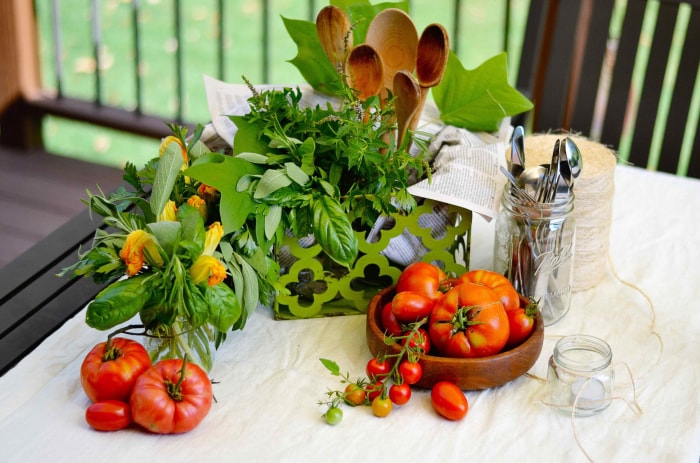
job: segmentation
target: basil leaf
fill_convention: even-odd
[[[209,322],[219,331],[224,332],[228,331],[241,316],[241,307],[236,296],[229,286],[223,283],[210,287],[205,290],[205,296],[209,310]]]
[[[315,238],[327,255],[336,262],[349,268],[357,258],[358,248],[358,243],[350,222],[345,212],[336,200],[328,196],[322,196],[313,203],[313,226]]]
[[[86,322],[88,326],[100,330],[106,330],[127,321],[136,315],[146,303],[150,297],[149,285],[143,284],[148,276],[140,275],[113,283],[98,293],[94,300],[88,305],[86,313]]]
[[[203,323],[207,321],[209,314],[209,308],[205,297],[197,286],[189,279],[187,279],[187,284],[185,306],[187,313],[187,317],[193,329],[199,328]]]

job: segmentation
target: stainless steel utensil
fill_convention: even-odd
[[[517,126],[514,131],[511,144],[511,153],[509,167],[510,172],[516,180],[521,175],[525,168],[524,132],[523,126]]]

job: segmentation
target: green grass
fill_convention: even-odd
[[[174,114],[177,104],[173,0],[141,0],[140,40],[143,65],[140,70],[143,80],[143,112],[165,117]],[[44,126],[46,146],[50,152],[120,167],[128,160],[139,166],[158,153],[158,141],[50,116]],[[183,0],[182,51],[184,58],[183,82],[184,86],[183,113],[185,120],[206,123],[209,119],[202,80],[203,73],[216,76],[217,8],[215,0]],[[102,102],[132,110],[136,104],[131,28],[132,6],[129,0],[104,0],[100,3]],[[91,100],[95,98],[95,63],[93,57],[90,2],[83,0],[63,0],[59,3],[63,53],[61,57],[64,78],[62,87],[63,95]],[[225,3],[224,33],[227,58],[223,80],[241,84],[243,74],[254,83],[263,83],[262,66],[262,0],[230,0]],[[457,47],[460,59],[466,68],[472,69],[502,50],[504,1],[464,1],[459,17],[461,33]],[[270,84],[291,84],[304,82],[296,68],[287,62],[296,55],[296,47],[285,30],[280,16],[298,19],[309,19],[307,2],[296,0],[270,0]],[[56,89],[50,2],[38,1],[36,5],[39,24],[43,85],[49,89]],[[453,0],[412,0],[411,14],[419,32],[429,23],[438,22],[453,30]],[[514,57],[518,55],[529,0],[514,1],[510,48],[517,51],[509,56],[511,83],[514,83]],[[317,1],[316,10],[327,2]]]

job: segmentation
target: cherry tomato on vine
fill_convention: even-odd
[[[440,268],[432,264],[424,262],[415,262],[404,269],[397,280],[396,292],[399,293],[405,291],[417,292],[426,296],[432,299],[439,299],[442,295],[442,286],[447,277],[444,271]]]
[[[371,406],[373,414],[378,417],[385,417],[389,415],[393,407],[393,403],[389,397],[384,397],[380,395],[372,400]]]
[[[355,406],[362,405],[365,401],[366,395],[366,391],[361,387],[354,383],[351,383],[346,386],[343,397],[344,401],[350,405]]]
[[[442,381],[435,384],[431,390],[431,403],[436,412],[443,417],[449,420],[460,420],[465,417],[468,411],[468,402],[466,397],[462,391],[454,383],[446,381]]]
[[[499,297],[503,305],[505,310],[514,310],[520,307],[520,299],[517,292],[510,281],[504,276],[496,272],[485,270],[472,270],[460,276],[454,284],[457,285],[466,282],[482,285],[487,287],[494,291]]]
[[[406,383],[400,384],[394,384],[390,387],[389,392],[389,397],[391,401],[395,404],[400,406],[406,404],[410,400],[411,396],[411,390],[410,385]]]
[[[435,300],[423,294],[412,291],[404,291],[395,294],[392,300],[392,311],[396,318],[401,323],[413,323],[429,316],[435,304]]]
[[[366,391],[370,402],[373,402],[375,398],[379,397],[382,393],[384,389],[385,385],[382,381],[377,381],[367,386]]]
[[[343,418],[343,410],[338,407],[329,407],[323,416],[326,422],[331,425],[335,426],[341,422]]]
[[[534,329],[535,319],[537,312],[537,307],[536,303],[529,303],[526,307],[513,310],[507,311],[508,321],[509,321],[510,333],[506,348],[510,349],[516,347],[525,341],[530,335]]]
[[[427,331],[422,328],[418,328],[414,333],[412,337],[404,339],[402,343],[404,346],[407,341],[410,348],[416,350],[416,349],[420,350],[422,354],[429,354],[431,347],[431,343],[429,335]],[[403,334],[407,336],[412,333],[409,331]]]
[[[211,409],[213,397],[211,382],[203,369],[194,363],[185,362],[181,359],[171,359],[160,361],[140,376],[134,385],[130,400],[133,421],[152,432],[161,434],[180,433],[187,432],[193,429],[201,422]]]
[[[388,302],[382,307],[381,318],[382,326],[385,332],[389,335],[396,336],[400,336],[404,331],[401,325],[394,314],[392,310],[392,302]]]
[[[114,431],[123,429],[127,427],[131,424],[131,415],[129,405],[123,401],[111,400],[106,400],[93,403],[87,408],[85,417],[88,424],[93,428],[100,431]]]
[[[133,386],[138,377],[152,366],[148,352],[140,343],[126,338],[115,337],[108,341],[109,347],[106,341],[95,345],[86,356],[81,366],[80,374],[81,384],[87,396],[94,402],[109,400],[118,400],[124,402],[128,401]]]
[[[369,379],[373,381],[377,379],[381,379],[388,375],[391,369],[391,366],[389,362],[385,360],[380,360],[374,357],[369,360],[366,366],[366,373]]]
[[[417,362],[402,361],[399,365],[398,370],[399,375],[403,378],[404,383],[411,385],[416,384],[422,378],[423,372],[422,366]]]

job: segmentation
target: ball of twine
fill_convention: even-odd
[[[574,204],[574,216],[576,223],[576,237],[573,278],[573,291],[588,289],[598,284],[607,273],[607,259],[609,248],[609,235],[612,218],[612,202],[614,190],[614,173],[617,160],[615,152],[603,145],[581,136],[570,134],[553,134],[536,134],[525,137],[525,155],[526,167],[550,163],[555,140],[568,136],[574,140],[582,156],[582,170],[574,186],[575,199]]]

